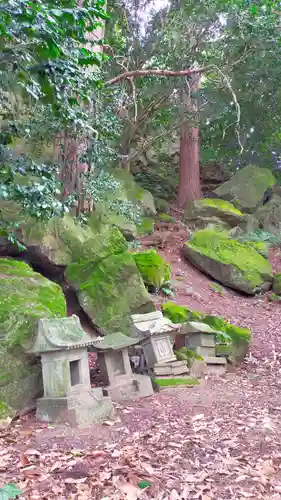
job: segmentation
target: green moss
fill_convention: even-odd
[[[176,219],[165,213],[159,213],[157,217],[157,220],[161,221],[159,222],[175,223],[177,222]]]
[[[281,301],[281,297],[278,295],[274,293],[273,293],[268,296],[268,300],[271,302],[279,302]]]
[[[198,320],[202,318],[202,314],[198,312],[190,310],[188,307],[180,306],[173,302],[170,301],[162,305],[162,311],[164,316],[170,319],[172,323],[177,324],[184,323],[188,321],[194,321]]]
[[[247,213],[253,213],[261,201],[266,190],[274,185],[276,181],[271,171],[265,168],[259,168],[253,165],[249,165],[237,171],[230,180],[219,186],[215,191],[216,195],[220,198],[226,198],[234,204],[238,208]]]
[[[15,413],[14,410],[5,403],[1,401],[0,402],[0,420],[2,419],[6,419],[7,417],[11,417]]]
[[[77,290],[79,301],[82,307],[96,325],[104,329],[106,334],[117,331],[129,334],[131,329],[130,322],[130,314],[153,311],[154,308],[134,260],[130,254],[126,252],[121,254],[111,256],[98,263],[86,262],[70,264],[67,269],[66,274],[67,278]]]
[[[146,285],[155,287],[156,289],[160,289],[164,284],[170,281],[171,277],[171,272],[170,267],[166,261],[154,250],[148,250],[148,251],[133,253],[132,255]]]
[[[137,225],[137,234],[140,236],[148,234],[152,234],[154,230],[154,226],[155,222],[154,219],[147,217],[142,217],[141,220],[140,224]]]
[[[155,197],[154,200],[156,209],[158,213],[161,212],[167,212],[169,208],[169,204],[166,200],[161,198]]]
[[[278,294],[276,295],[281,295],[281,273],[277,273],[274,275],[273,282],[273,293]]]
[[[184,385],[188,385],[195,386],[193,385],[198,385],[201,383],[197,380],[199,379],[191,378],[153,378],[153,381],[158,385],[162,387],[166,387]]]
[[[267,258],[268,254],[268,245],[263,241],[245,241],[244,239],[243,243],[253,248],[258,252],[264,257]]]
[[[222,211],[229,212],[238,215],[242,217],[243,213],[232,204],[222,199],[213,199],[205,198],[196,202],[199,206],[199,204],[205,207],[212,207],[217,208]]]
[[[223,287],[217,283],[216,283],[212,282],[214,283],[209,283],[209,288],[216,293],[221,296],[224,296],[225,291]]]
[[[186,347],[183,347],[178,350],[175,351],[175,353],[177,360],[181,361],[198,360],[204,360],[204,358],[191,349],[190,349]]]
[[[210,229],[205,229],[195,233],[190,241],[185,245],[193,249],[201,255],[231,266],[238,271],[242,275],[244,280],[254,289],[262,285],[263,281],[262,276],[271,276],[272,272],[272,268],[269,262],[252,247],[241,243],[233,239],[229,239],[227,233],[220,232]]]
[[[66,305],[64,296],[60,287],[32,270],[28,265],[23,262],[6,259],[0,259],[0,273],[1,277],[0,300],[1,304],[0,309],[0,335],[11,345],[23,345],[26,340],[34,333],[37,320],[44,317],[52,317],[56,316],[61,317],[66,315]]]

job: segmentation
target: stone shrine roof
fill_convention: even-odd
[[[165,334],[165,333],[170,334],[180,329],[181,325],[174,324],[167,318],[162,315],[161,311],[154,311],[154,312],[143,314],[132,315],[131,319],[133,323],[132,330],[132,336],[142,338],[150,336]]]
[[[61,350],[65,350],[85,347],[99,343],[104,338],[100,337],[94,337],[87,334],[82,327],[79,319],[77,316],[73,315],[74,316],[62,318],[46,318],[39,320],[35,339],[32,344],[26,347],[29,353],[42,353]]]
[[[139,341],[140,340],[130,337],[129,337],[119,332],[115,332],[117,333],[110,334],[105,336],[97,341],[98,342],[93,342],[93,346],[98,350],[103,350],[101,351],[110,350],[117,350],[125,348],[138,343]]]

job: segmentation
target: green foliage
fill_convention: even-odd
[[[271,302],[279,302],[281,301],[281,297],[278,295],[274,293],[272,293],[268,296],[268,300]]]
[[[180,306],[173,302],[168,302],[162,305],[162,311],[165,317],[169,318],[172,322],[172,323],[177,324],[184,323],[188,321],[192,321],[201,320],[202,316],[202,314],[198,312],[190,310],[188,307]]]
[[[188,361],[191,360],[204,360],[204,358],[191,349],[190,349],[186,347],[179,348],[181,349],[175,351],[176,358],[181,361],[184,360]]]
[[[170,281],[171,277],[171,272],[170,267],[166,261],[154,250],[146,250],[148,251],[134,253],[132,255],[139,270],[146,285],[155,287],[157,289],[161,289],[166,283]]]
[[[137,232],[139,236],[147,235],[148,234],[152,234],[154,230],[154,226],[155,222],[154,219],[147,217],[141,217],[141,218],[140,222],[137,227]]]
[[[0,488],[0,500],[9,500],[19,498],[17,497],[23,493],[15,484],[6,484],[4,487]]]
[[[281,235],[275,234],[270,233],[262,230],[263,229],[257,229],[256,231],[240,235],[238,235],[237,239],[242,242],[251,242],[261,244],[267,244],[274,247],[276,246],[280,246],[281,244]]]

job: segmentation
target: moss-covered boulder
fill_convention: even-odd
[[[274,294],[279,295],[281,295],[281,273],[276,273],[273,278],[273,284],[272,289]]]
[[[170,281],[171,277],[171,270],[169,264],[154,250],[146,250],[148,251],[134,253],[132,254],[133,258],[144,281],[145,285],[159,289],[166,283]]]
[[[230,228],[232,227],[239,226],[244,220],[244,216],[242,212],[229,202],[221,199],[214,199],[206,198],[188,203],[185,209],[183,220],[190,226],[194,228],[205,228],[208,224],[213,223],[216,225],[224,225]]]
[[[266,232],[276,234],[280,234],[281,230],[281,197],[275,194],[266,204],[258,208],[259,209],[255,212],[255,216],[259,222],[259,226]]]
[[[273,187],[275,183],[275,179],[272,173],[269,169],[257,167],[253,165],[248,165],[234,174],[231,179],[219,186],[215,191],[216,196],[232,203],[243,212],[252,213],[261,205],[265,194],[268,189]]]
[[[96,219],[89,220],[89,225],[83,226],[75,221],[71,216],[68,215],[63,218],[53,218],[46,224],[42,224],[32,225],[24,228],[24,243],[29,247],[36,247],[42,258],[46,258],[56,265],[67,265],[72,262],[77,262],[89,260],[93,262],[97,262],[113,254],[117,254],[127,249],[127,244],[125,239],[117,227],[108,225],[98,224]]]
[[[37,321],[42,317],[66,316],[66,307],[64,295],[59,286],[36,273],[26,263],[10,259],[0,259],[0,274],[1,278],[0,295],[0,401],[17,410],[33,403],[41,389],[41,367],[37,360],[25,353],[24,347],[26,343],[34,334]]]
[[[204,229],[193,234],[191,240],[184,245],[183,251],[184,255],[192,264],[205,273],[221,283],[229,287],[251,295],[259,292],[268,290],[272,282],[272,268],[269,262],[258,252],[251,246],[229,238],[227,232],[221,232],[209,229]]]
[[[115,331],[120,331],[129,335],[131,329],[130,316],[131,314],[154,311],[154,306],[145,287],[144,283],[133,258],[129,253],[124,252],[117,255],[112,255],[97,263],[89,261],[70,264],[67,268],[66,275],[69,281],[75,289],[81,306],[95,324],[104,330],[105,333],[111,333]]]

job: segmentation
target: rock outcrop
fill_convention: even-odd
[[[66,315],[66,307],[64,295],[60,287],[32,270],[26,263],[10,259],[0,259],[0,272],[1,276],[0,301],[0,407],[2,402],[16,410],[33,404],[41,389],[41,367],[39,362],[25,352],[25,346],[27,342],[34,334],[38,319],[46,317],[62,317]]]
[[[215,225],[222,226],[228,228],[232,228],[240,225],[244,222],[245,218],[242,212],[227,201],[219,199],[204,198],[199,200],[188,203],[185,209],[183,220],[190,227],[201,229],[207,227],[208,224],[212,223]]]
[[[272,269],[270,264],[252,245],[244,244],[236,240],[228,238],[228,232],[217,231],[210,229],[204,229],[193,234],[191,240],[186,243],[183,250],[184,255],[189,261],[206,274],[223,284],[229,287],[251,295],[268,290],[272,283]]]
[[[248,213],[254,213],[257,209],[257,208],[263,204],[266,192],[273,187],[275,183],[275,179],[272,173],[269,169],[257,167],[253,165],[248,165],[235,173],[231,178],[231,179],[219,186],[214,192],[216,196],[230,202],[243,212]]]
[[[255,218],[259,221],[259,225],[264,231],[275,234],[277,233],[280,234],[281,230],[281,197],[275,194],[274,194],[270,200],[264,205],[258,208],[258,209],[255,213]]]

